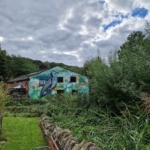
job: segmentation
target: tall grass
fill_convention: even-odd
[[[99,105],[89,103],[88,97],[81,95],[74,95],[76,96],[68,95],[58,95],[56,96],[48,96],[44,102],[36,101],[31,103],[22,101],[19,105],[35,106],[43,103],[45,107],[44,111],[50,118],[50,122],[56,124],[62,128],[66,129],[66,128],[71,130],[74,136],[81,140],[85,139],[94,143],[103,150],[150,150],[150,122],[149,115],[148,111],[144,111],[144,109],[147,110],[147,107],[134,106],[128,106],[124,104],[125,109],[118,114],[114,114],[108,109],[102,109]]]
[[[50,102],[47,106],[47,113],[50,117],[50,122],[58,125],[63,128],[67,128],[71,130],[76,137],[80,140],[85,139],[94,143],[98,146],[103,150],[109,149],[110,150],[124,150],[122,149],[131,150],[150,150],[150,123],[149,114],[143,111],[139,106],[135,106],[133,111],[132,107],[125,106],[125,113],[118,115],[110,115],[109,111],[103,111],[100,107],[96,106],[91,106],[93,105],[88,106],[86,101],[83,97],[79,96],[75,97],[64,95],[57,97],[50,97]],[[82,101],[82,105],[79,105],[79,101]],[[84,103],[85,100],[85,105]]]
[[[5,89],[5,85],[1,80],[0,85],[0,116],[2,113],[2,111],[4,107],[6,101],[8,97],[7,92]]]

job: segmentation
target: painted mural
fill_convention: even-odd
[[[56,67],[49,70],[43,72],[34,76],[30,77],[29,86],[29,91],[30,99],[40,99],[48,95],[55,95],[59,93],[74,93],[72,92],[81,93],[88,93],[89,89],[88,84],[88,78],[79,74],[72,72],[68,70],[64,69],[60,67]]]

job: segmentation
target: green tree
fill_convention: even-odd
[[[6,100],[8,99],[8,95],[5,89],[5,85],[4,82],[0,81],[0,135],[2,131],[2,121],[3,117],[2,112],[5,105]]]
[[[39,69],[37,65],[33,64],[33,62],[29,59],[19,56],[12,55],[12,66],[13,76],[16,77],[21,75],[28,74],[34,72],[39,71]]]
[[[0,45],[0,76],[2,77],[1,80],[2,78],[5,82],[9,77],[11,77],[12,74],[10,66],[11,63],[10,62],[11,58],[10,57],[7,53],[6,50],[2,50]]]
[[[138,87],[136,88],[141,90],[140,91],[150,92],[150,81],[149,77],[150,71],[150,39],[145,37],[145,35],[141,32],[134,32],[128,37],[127,42],[125,42],[118,53],[119,59],[119,60],[122,64],[123,68],[123,70],[128,76],[128,80],[133,83]]]
[[[126,42],[121,46],[121,47],[118,53],[111,53],[109,57],[109,62],[107,65],[101,60],[95,58],[90,65],[89,69],[88,70],[88,74],[91,78],[90,83],[90,97],[91,102],[98,104],[102,107],[109,108],[109,109],[114,111],[118,110],[122,107],[122,103],[131,104],[133,104],[141,101],[139,96],[141,92],[150,92],[150,81],[149,77],[150,71],[150,42],[149,38],[145,36],[142,32],[134,32],[129,35]]]

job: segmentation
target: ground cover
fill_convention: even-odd
[[[43,111],[48,115],[50,119],[50,123],[54,123],[63,129],[69,129],[73,134],[75,138],[76,136],[80,142],[84,139],[93,143],[94,143],[103,150],[125,150],[123,149],[130,150],[150,150],[150,114],[145,112],[142,107],[137,105],[133,107],[128,106],[124,103],[124,110],[121,114],[116,114],[109,110],[110,109],[104,110],[100,106],[93,104],[89,104],[88,98],[80,95],[73,96],[71,95],[59,95],[54,97],[52,96],[47,97],[47,102],[39,106],[44,106]],[[23,109],[24,105],[24,101],[20,107],[20,101],[18,106],[16,102],[17,110],[17,116],[26,116],[31,114],[25,109]],[[11,109],[6,108],[3,114],[9,117],[15,115],[11,113]],[[35,101],[31,103],[38,103]],[[34,105],[35,108],[37,104]],[[13,106],[12,107],[13,110]]]
[[[0,142],[0,149],[3,150],[30,150],[35,149],[35,147],[41,146],[45,146],[46,144],[45,139],[44,141],[43,136],[38,124],[39,124],[39,118],[32,118],[14,117],[4,117],[3,120],[3,128],[2,135],[0,135],[0,140],[3,142]],[[6,142],[3,141],[7,140],[6,141]]]
[[[99,106],[93,105],[89,106],[87,101],[81,97],[73,98],[69,97],[64,95],[65,96],[53,98],[50,100],[51,102],[47,109],[48,110],[47,114],[50,118],[50,122],[56,124],[60,127],[64,129],[70,129],[74,136],[78,138],[80,141],[84,139],[93,143],[94,143],[103,150],[125,150],[123,149],[130,150],[150,150],[150,123],[149,114],[144,112],[139,106],[134,106],[134,110],[129,107],[125,105],[126,114],[118,115],[114,114],[110,114],[109,110],[102,110]]]

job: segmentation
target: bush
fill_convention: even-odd
[[[7,106],[25,106],[38,105],[44,105],[50,100],[23,100],[19,99],[21,100],[7,100],[6,104],[4,105]]]
[[[99,106],[95,106],[91,105],[88,109],[83,107],[87,104],[81,102],[79,106],[79,100],[81,96],[72,99],[72,95],[69,99],[69,95],[62,95],[58,97],[53,97],[50,101],[52,102],[48,106],[48,113],[47,113],[50,117],[50,122],[56,124],[62,128],[66,129],[67,128],[72,131],[73,135],[81,141],[81,140],[85,139],[94,143],[103,150],[107,149],[112,150],[121,150],[125,149],[132,150],[149,150],[150,141],[149,136],[150,138],[150,131],[149,133],[150,123],[149,114],[145,113],[141,109],[138,105],[134,107],[124,105],[125,110],[119,115],[114,114],[111,117],[109,110],[103,111]],[[77,98],[77,102],[76,99]]]
[[[2,114],[2,111],[5,105],[5,103],[8,98],[7,91],[5,90],[5,86],[4,82],[1,81],[0,84],[0,114]]]

